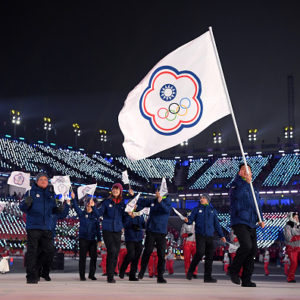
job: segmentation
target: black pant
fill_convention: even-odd
[[[188,271],[189,274],[193,274],[196,268],[205,253],[205,255],[204,278],[208,279],[211,278],[212,270],[213,256],[214,252],[213,237],[208,236],[204,236],[200,234],[195,234],[196,242],[196,252],[193,258]]]
[[[233,226],[232,227],[235,235],[236,235],[240,245],[236,253],[236,255],[230,267],[230,273],[237,275],[243,266],[242,281],[245,283],[250,282],[251,278],[254,268],[254,260],[256,255],[257,249],[257,244],[256,229],[243,224],[238,224]]]
[[[89,277],[93,277],[95,274],[96,269],[97,253],[97,244],[96,240],[88,240],[80,238],[79,241],[79,248],[80,246],[79,253],[79,270],[80,278],[84,278],[85,276],[86,260],[87,252],[89,252],[90,260],[89,273]]]
[[[52,236],[52,232],[49,230],[31,229],[27,229],[27,246],[26,263],[26,267],[27,279],[32,280],[37,280],[40,267],[41,263],[50,269],[53,260],[54,252],[54,248]],[[40,256],[43,255],[43,257]]]
[[[130,272],[129,278],[135,278],[137,270],[137,268],[140,256],[143,248],[142,241],[137,242],[133,241],[128,241],[127,243],[126,241],[127,254],[124,259],[124,260],[120,269],[120,274],[124,274],[129,264],[130,263],[131,263]]]
[[[157,270],[158,274],[158,279],[164,278],[163,277],[163,276],[165,269],[165,261],[166,239],[166,234],[150,232],[148,231],[147,230],[145,242],[145,247],[142,258],[141,265],[141,269],[140,274],[144,274],[149,261],[150,255],[152,254],[154,246],[156,246],[157,250],[158,260]]]
[[[116,267],[121,244],[121,232],[117,232],[103,231],[103,237],[107,250],[107,256],[106,265],[107,277],[108,279],[112,279],[114,275],[114,271]]]

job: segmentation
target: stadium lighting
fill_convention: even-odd
[[[19,111],[13,109],[10,111],[11,121],[14,127],[14,139],[16,136],[16,126],[20,125],[21,121],[21,115]]]
[[[222,142],[222,136],[221,132],[213,132],[213,143],[216,144],[221,144]]]
[[[77,140],[79,136],[80,138],[81,132],[80,127],[78,123],[74,123],[72,124],[75,136],[75,146],[77,149]]]
[[[101,129],[99,131],[100,137],[100,141],[105,143],[106,141],[107,143],[107,130]]]
[[[188,140],[184,141],[179,145],[184,146],[188,146]]]
[[[253,142],[254,142],[258,139],[257,138],[258,129],[248,129],[248,141]]]
[[[286,126],[284,129],[284,138],[287,139],[293,139],[294,135],[294,131],[292,126]]]
[[[48,145],[48,132],[52,130],[52,126],[51,119],[48,117],[44,117],[43,119],[44,123],[44,127],[43,127],[45,131],[45,136],[46,142]]]

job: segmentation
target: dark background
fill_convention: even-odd
[[[90,151],[100,150],[100,140],[97,131],[101,128],[107,129],[109,142],[104,149],[113,153],[124,154],[122,146],[123,136],[118,125],[117,117],[128,94],[160,59],[178,47],[202,34],[212,25],[236,118],[247,150],[247,128],[259,128],[258,143],[273,144],[278,142],[277,136],[283,138],[283,128],[288,122],[287,87],[287,75],[293,75],[295,84],[295,99],[296,141],[299,141],[300,131],[296,128],[299,119],[300,45],[299,1],[162,1],[1,1],[0,8],[0,136],[14,133],[9,113],[12,108],[21,111],[22,123],[17,129],[17,136],[23,136],[30,142],[45,140],[42,117],[50,116],[55,130],[50,132],[49,140],[61,145],[74,145],[73,122],[80,123],[82,135],[78,140],[78,146]],[[237,145],[230,115],[214,124],[189,142],[189,148],[212,146],[212,131],[222,130],[224,148]]]

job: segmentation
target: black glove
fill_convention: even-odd
[[[57,213],[60,214],[64,211],[64,205],[61,201],[57,201]]]
[[[194,234],[192,233],[188,233],[188,237],[192,236]]]
[[[31,207],[33,202],[33,198],[31,196],[27,196],[25,199],[25,203],[28,209],[29,208]]]
[[[133,230],[138,231],[140,230],[140,226],[136,224],[133,224],[132,227]]]

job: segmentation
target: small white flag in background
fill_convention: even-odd
[[[53,185],[55,194],[59,195],[60,193],[63,197],[62,198],[62,202],[63,200],[68,198],[71,185],[70,178],[67,174],[67,176],[54,176],[51,180],[51,184]]]
[[[184,45],[169,54],[156,64],[140,83],[129,93],[119,116],[119,125],[124,136],[124,141],[123,145],[126,155],[129,159],[136,160],[142,159],[174,146],[198,134],[214,122],[230,113],[230,109],[227,101],[226,94],[213,43],[212,38],[209,31],[199,37]]]
[[[85,195],[89,195],[93,196],[95,192],[97,185],[95,184],[91,184],[93,185],[85,185],[78,187],[77,191],[78,197],[78,199],[80,199],[84,197]]]
[[[3,211],[7,203],[8,202],[0,202],[0,213]]]
[[[163,176],[162,180],[159,193],[160,193],[161,198],[162,197],[168,194],[168,190],[166,180]]]
[[[23,188],[27,191],[31,189],[30,184],[30,173],[26,173],[17,171],[13,171],[8,179],[8,184],[11,185],[18,187]]]
[[[150,211],[150,207],[147,207],[143,208],[140,212],[141,215],[145,214],[143,215],[149,215]]]
[[[178,215],[180,219],[184,221],[185,219],[186,218],[173,207],[174,212]]]
[[[128,203],[125,208],[125,212],[132,212],[134,210],[134,206],[135,206],[140,196],[140,193],[138,193],[137,196]]]
[[[124,184],[129,184],[130,182],[129,183],[129,178],[127,170],[126,170],[122,172],[122,180]]]

